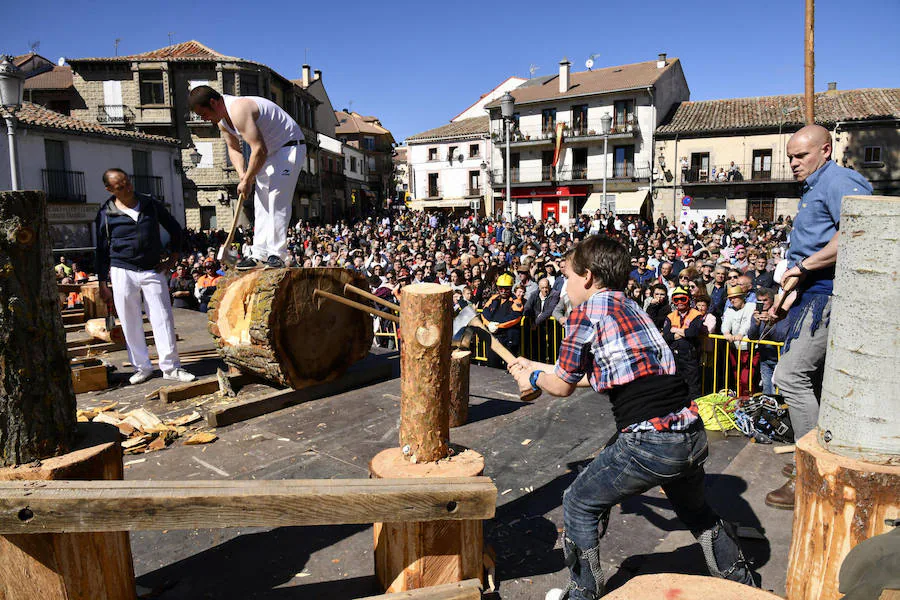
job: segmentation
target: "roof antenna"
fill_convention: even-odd
[[[348,113],[352,113],[352,108],[353,100],[351,99],[348,104]]]
[[[534,73],[540,69],[540,67],[534,64],[531,64],[529,68],[530,78],[534,78]]]
[[[586,61],[585,64],[586,68],[590,71],[594,65],[594,59],[599,56],[599,53],[592,53]]]
[[[115,52],[115,56],[118,56],[118,50],[121,40],[122,42],[121,38],[116,38],[114,41]]]
[[[30,53],[35,54],[37,54],[38,51],[40,46],[40,41],[38,40],[39,41],[29,42],[30,49]]]
[[[174,45],[174,36],[176,32],[172,31],[171,31],[169,32],[168,33],[169,45]]]
[[[305,48],[304,51],[304,64],[309,64],[308,57],[309,48]]]

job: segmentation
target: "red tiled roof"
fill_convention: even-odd
[[[510,91],[517,104],[554,100],[589,94],[597,94],[645,87],[654,85],[661,75],[675,68],[680,62],[678,58],[668,58],[663,68],[657,68],[657,60],[570,73],[570,85],[566,92],[560,93],[558,75],[541,77],[537,82],[532,80]],[[500,100],[498,99],[487,104],[484,108],[496,108],[500,106]]]
[[[486,135],[489,131],[489,117],[485,115],[482,117],[475,117],[454,122],[413,135],[406,138],[406,142],[421,142],[433,140],[466,137],[481,135]]]
[[[657,131],[661,134],[695,133],[752,129],[769,129],[781,126],[798,126],[804,124],[804,97],[800,94],[687,102],[681,103],[675,111]],[[822,92],[815,94],[815,113],[817,123],[832,124],[842,121],[852,121],[900,118],[900,88],[875,88]]]
[[[181,142],[177,139],[133,131],[120,130],[106,127],[99,124],[80,120],[73,117],[61,114],[29,102],[24,102],[22,106],[15,114],[17,121],[24,125],[38,128],[56,130],[80,134],[120,139],[128,139],[167,145],[180,146]],[[0,107],[0,115],[6,117],[10,113],[4,108]]]
[[[138,54],[109,57],[96,57],[67,59],[68,63],[85,62],[125,62],[145,60],[152,61],[217,61],[221,60],[238,61],[259,64],[252,61],[222,54],[195,40],[188,41]]]
[[[24,87],[25,90],[59,90],[71,88],[73,85],[73,79],[71,67],[65,66],[56,66],[50,70],[28,78],[25,82]]]
[[[391,134],[390,132],[379,124],[377,117],[368,116],[364,116],[354,112],[335,111],[335,116],[338,122],[335,132],[339,134],[367,133],[377,135]]]

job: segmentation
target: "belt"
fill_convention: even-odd
[[[301,141],[296,140],[292,140],[287,142],[281,147],[299,146],[300,142]]]

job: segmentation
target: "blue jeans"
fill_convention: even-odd
[[[773,359],[764,359],[759,362],[759,370],[761,382],[762,392],[768,395],[774,394],[775,387],[774,387],[772,379],[774,370],[778,362],[777,358]]]
[[[565,559],[571,575],[569,599],[574,600],[591,600],[603,593],[604,580],[599,566],[599,543],[607,528],[610,508],[630,496],[638,495],[657,486],[661,486],[679,518],[696,537],[705,531],[714,530],[719,522],[718,517],[706,502],[704,492],[704,463],[708,456],[707,436],[699,421],[689,431],[681,432],[646,431],[620,434],[617,440],[598,455],[563,494],[565,537],[563,546]],[[744,567],[743,558],[732,536],[722,535],[714,542],[717,561],[729,578],[749,583],[749,573]],[[742,560],[738,572],[731,568],[738,560]]]

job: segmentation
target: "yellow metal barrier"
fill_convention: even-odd
[[[777,359],[780,360],[783,343],[764,340],[751,340],[745,337],[741,341],[747,344],[747,349],[743,350],[719,334],[712,334],[707,337],[713,344],[713,348],[704,350],[701,354],[701,389],[703,394],[713,393],[723,389],[734,390],[737,396],[748,395],[761,388],[754,380],[754,368],[758,369],[758,346],[775,346],[777,354]],[[746,370],[746,378],[742,376]]]

